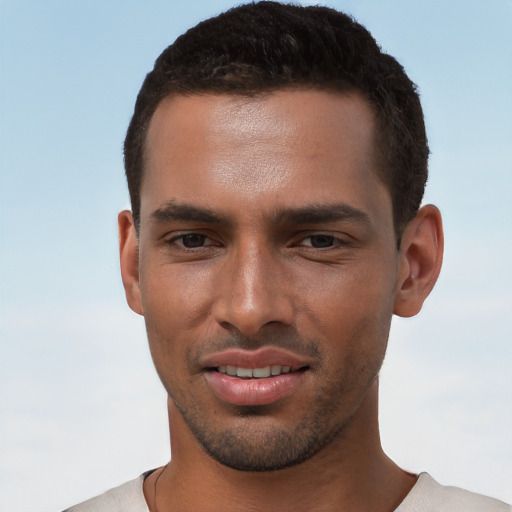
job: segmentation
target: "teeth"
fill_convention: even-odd
[[[271,374],[271,370],[270,366],[266,366],[268,367],[261,368],[257,368],[252,370],[252,376],[256,378],[265,378],[270,376]]]
[[[219,373],[226,374],[230,376],[236,376],[240,378],[266,378],[273,376],[290,373],[292,367],[288,366],[275,365],[259,368],[244,368],[227,365],[225,366],[219,366],[217,369]]]
[[[272,376],[281,374],[282,368],[280,365],[273,365],[271,368],[271,374],[274,375]]]
[[[237,367],[236,372],[237,377],[246,378],[251,378],[253,375],[253,370],[251,369],[245,368],[241,368]]]

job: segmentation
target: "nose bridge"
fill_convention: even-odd
[[[222,278],[224,282],[221,286],[222,292],[216,308],[217,322],[221,324],[230,324],[243,334],[248,335],[254,335],[265,325],[272,322],[290,323],[291,306],[286,296],[286,292],[282,285],[282,272],[279,261],[279,255],[256,237],[247,237],[238,243],[228,258]]]
[[[270,302],[272,294],[268,277],[273,273],[273,262],[271,256],[265,248],[255,240],[251,240],[240,247],[234,259],[234,277],[233,288],[234,296],[242,309],[247,311],[263,309]]]

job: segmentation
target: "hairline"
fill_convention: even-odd
[[[278,92],[308,91],[307,90],[330,93],[344,97],[355,95],[362,99],[370,111],[372,118],[372,152],[371,159],[374,166],[375,175],[386,188],[390,196],[392,207],[393,223],[395,227],[395,234],[399,243],[404,228],[395,226],[396,216],[393,191],[391,170],[386,168],[382,153],[385,145],[384,134],[385,128],[380,118],[378,109],[364,91],[353,85],[347,85],[345,89],[334,83],[327,82],[322,84],[305,81],[301,83],[277,85],[273,87],[238,89],[221,91],[206,87],[199,87],[195,90],[183,91],[170,89],[167,93],[162,94],[156,102],[143,132],[140,173],[138,215],[134,222],[137,234],[140,228],[140,212],[141,192],[146,169],[146,161],[147,141],[150,127],[156,112],[163,102],[171,98],[180,98],[210,96],[220,96],[236,98],[245,98],[263,101]]]

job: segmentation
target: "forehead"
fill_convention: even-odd
[[[371,207],[377,188],[380,194],[383,186],[378,178],[373,155],[374,121],[370,107],[360,95],[310,90],[283,90],[265,95],[250,97],[212,94],[168,97],[158,106],[149,126],[145,150],[145,171],[141,191],[141,221],[148,211],[174,199],[192,201],[211,208],[243,207],[247,211],[270,206],[289,207],[288,203],[350,202],[356,208]]]

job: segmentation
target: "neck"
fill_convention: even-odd
[[[267,472],[247,472],[234,470],[219,463],[206,454],[193,437],[178,410],[170,403],[169,409],[172,443],[172,460],[168,465],[152,474],[145,482],[144,490],[151,512],[163,512],[200,510],[205,512],[222,510],[227,512],[240,510],[255,511],[265,510],[270,512],[288,510],[296,512],[311,511],[391,512],[396,508],[414,485],[416,477],[403,471],[384,454],[381,446],[378,425],[378,386],[376,381],[346,428],[331,443],[305,462],[283,470]]]

